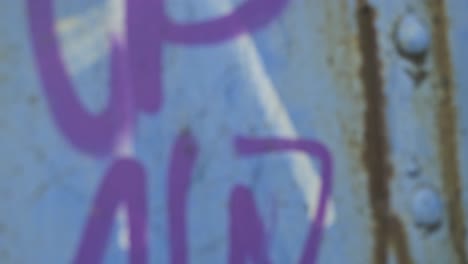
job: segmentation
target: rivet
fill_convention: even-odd
[[[443,209],[443,204],[440,196],[438,192],[432,188],[428,186],[424,186],[417,189],[413,194],[411,205],[411,208],[414,221],[417,226],[430,230],[432,230],[440,226],[442,221]]]
[[[417,56],[422,55],[426,53],[429,47],[430,43],[430,34],[425,24],[414,14],[410,13],[401,18],[396,30],[396,38],[398,47],[401,51],[407,55],[413,56]]]

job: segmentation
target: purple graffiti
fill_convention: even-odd
[[[248,0],[233,12],[225,16],[208,21],[199,23],[183,24],[177,24],[168,19],[163,22],[164,26],[164,33],[169,41],[182,44],[201,44],[221,42],[243,33],[255,30],[264,26],[277,16],[286,5],[289,0]]]
[[[111,96],[107,107],[101,114],[94,116],[86,111],[74,92],[72,81],[65,69],[56,35],[54,31],[54,20],[52,0],[28,0],[27,5],[33,46],[44,89],[52,112],[57,124],[68,139],[77,148],[90,154],[99,155],[110,154],[118,132],[131,126],[136,112],[130,107],[125,107],[135,100],[135,107],[143,111],[153,113],[160,109],[162,102],[161,74],[162,70],[161,61],[162,46],[164,42],[174,42],[183,44],[212,43],[230,39],[242,33],[254,30],[270,22],[286,4],[288,0],[250,0],[226,16],[204,22],[189,24],[177,24],[171,21],[164,12],[164,0],[127,0],[127,19],[128,51],[124,51],[113,43],[111,65],[112,71]]]
[[[184,132],[176,141],[173,151],[171,163],[169,169],[168,189],[169,217],[168,221],[170,238],[170,249],[171,263],[176,264],[183,264],[187,263],[187,230],[186,220],[187,202],[190,184],[190,179],[198,152],[198,147],[194,139],[188,132]]]
[[[129,83],[126,66],[126,50],[115,41],[112,41],[111,54],[111,93],[107,107],[103,112],[97,115],[90,114],[81,103],[74,91],[72,82],[67,73],[61,58],[59,45],[54,30],[53,12],[50,0],[30,0],[27,4],[30,20],[31,35],[37,63],[43,85],[42,85],[55,121],[71,144],[79,150],[96,155],[106,155],[110,154],[115,143],[119,131],[127,129],[132,125],[133,114],[128,106],[132,96],[129,92]]]
[[[115,161],[104,178],[99,189],[89,216],[87,223],[74,263],[102,263],[103,256],[105,249],[111,230],[112,223],[118,206],[122,204],[126,205],[129,217],[130,231],[130,257],[131,263],[147,263],[147,236],[148,232],[147,227],[146,180],[146,174],[139,162],[132,159],[123,159]]]
[[[268,256],[265,231],[261,220],[256,208],[254,198],[249,189],[243,186],[236,186],[231,194],[230,205],[230,241],[229,264],[247,264],[249,259],[254,263],[261,264],[265,264],[270,263]]]
[[[238,155],[245,157],[273,152],[302,151],[319,160],[321,164],[322,187],[319,196],[319,203],[316,213],[315,219],[311,224],[303,250],[300,263],[305,264],[315,263],[323,230],[327,202],[330,197],[332,186],[332,161],[331,156],[325,146],[318,142],[304,139],[294,140],[272,138],[260,139],[256,138],[238,137],[234,142]],[[192,173],[198,154],[198,147],[196,142],[189,132],[185,131],[177,139],[173,149],[169,171],[168,188],[170,249],[171,263],[178,264],[188,264],[187,255],[187,230],[186,217],[188,194],[190,190],[190,182]],[[257,212],[254,199],[249,189],[243,186],[235,186],[231,194],[230,205],[230,242],[229,263],[234,264],[247,263],[249,259],[260,264],[270,263],[267,250],[267,237],[260,217]]]
[[[322,184],[319,199],[318,207],[315,215],[315,219],[311,225],[301,259],[300,264],[315,263],[317,257],[319,245],[322,236],[327,202],[330,197],[332,188],[332,181],[333,169],[331,156],[326,147],[321,143],[314,141],[301,139],[297,140],[277,139],[273,138],[261,139],[242,137],[238,137],[235,141],[236,148],[239,155],[244,156],[263,154],[271,152],[296,151],[301,151],[306,153],[313,157],[317,158],[321,163],[321,170]],[[238,215],[237,211],[243,211],[235,206],[244,207],[247,205],[233,202],[231,209],[231,215]],[[247,229],[241,230],[246,227],[245,221],[239,223],[239,227],[234,228],[240,232],[244,232],[248,231],[253,234],[262,230],[254,231]],[[249,199],[248,190],[244,190],[232,199]],[[253,222],[253,226],[258,225],[255,214],[250,221]],[[248,249],[242,248],[232,249],[240,252],[244,252]],[[244,244],[232,241],[233,244],[242,246]],[[243,198],[237,197],[241,195],[247,196]],[[250,211],[253,209],[245,209]]]
[[[162,71],[162,51],[164,43],[174,43],[188,45],[211,44],[229,40],[241,34],[264,27],[281,13],[289,0],[247,0],[231,12],[219,18],[195,23],[176,23],[167,16],[163,0],[126,0],[126,40],[122,41],[112,37],[110,41],[110,97],[106,107],[100,114],[93,114],[86,110],[76,94],[74,86],[62,59],[58,40],[54,29],[55,24],[53,0],[27,0],[27,7],[32,44],[43,88],[51,112],[56,124],[70,144],[79,150],[96,157],[113,155],[117,142],[122,135],[132,136],[138,112],[157,113],[163,104]],[[130,158],[114,160],[97,193],[75,258],[75,263],[101,263],[116,210],[121,203],[127,207],[130,223],[130,263],[147,263],[148,253],[147,236],[146,173],[139,161]],[[198,146],[189,132],[184,132],[177,138],[172,154],[168,178],[168,203],[171,262],[178,264],[187,263],[187,250],[186,213],[190,179],[198,151]],[[316,217],[311,226],[300,263],[314,263],[322,234],[326,203],[331,191],[331,157],[322,145],[313,141],[301,140],[237,138],[235,142],[238,153],[242,156],[256,155],[274,151],[303,151],[321,161],[323,182]],[[269,263],[266,246],[266,235],[252,195],[246,187],[236,186],[231,194],[230,213],[231,248],[229,258],[230,263],[245,263],[249,257],[258,263]]]
[[[142,110],[148,112],[155,112],[161,107],[163,94],[161,86],[161,60],[163,43],[169,42],[189,45],[215,43],[231,39],[243,33],[252,31],[266,25],[275,18],[286,5],[289,0],[248,0],[231,13],[219,18],[197,23],[179,24],[171,20],[166,14],[163,0],[127,0],[127,22],[128,44],[130,52],[130,69],[138,107]]]

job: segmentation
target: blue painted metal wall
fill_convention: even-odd
[[[1,3],[0,26],[0,263],[399,263],[467,263],[466,228],[468,216],[467,114],[468,80],[464,72],[468,26],[464,16],[468,7],[463,1],[265,0],[97,0],[77,1],[55,0],[26,0]]]

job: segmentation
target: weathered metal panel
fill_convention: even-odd
[[[55,0],[4,1],[0,10],[0,140],[0,263],[343,263],[466,263],[468,153],[467,76],[463,71],[468,54],[464,46],[468,41],[468,23],[464,18],[468,5],[462,1],[296,0],[111,0],[77,1]]]
[[[394,252],[398,263],[466,263],[465,224],[461,194],[462,180],[460,169],[462,161],[459,157],[458,128],[458,111],[455,100],[464,96],[457,96],[453,70],[450,34],[450,15],[446,9],[446,3],[441,1],[398,1],[386,2],[374,1],[374,9],[380,11],[376,27],[380,35],[381,58],[384,63],[383,75],[386,80],[385,92],[388,106],[387,113],[393,175],[391,185],[392,198],[391,208],[404,224],[404,231],[392,230],[391,225],[387,237],[389,245],[394,243]],[[403,26],[412,26],[401,22],[410,17],[421,26],[421,30],[414,30],[412,38],[423,38],[427,34],[427,50],[410,54],[398,47],[402,40],[397,37]],[[392,243],[392,233],[407,234]],[[417,221],[421,218],[434,218],[433,222]],[[392,252],[387,247],[386,252]]]

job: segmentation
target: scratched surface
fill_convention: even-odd
[[[467,263],[466,226],[468,222],[468,107],[468,78],[464,71],[467,59],[468,23],[464,18],[468,5],[462,1],[296,0],[24,0],[1,3],[0,14],[0,263],[403,263]],[[396,23],[407,14],[416,14],[430,31],[431,45],[423,58],[407,57],[394,45]],[[416,191],[427,186],[441,196],[443,208],[440,223],[426,230],[415,224],[411,208]]]

